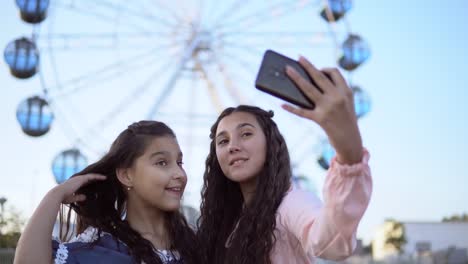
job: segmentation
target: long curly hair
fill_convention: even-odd
[[[60,236],[64,240],[68,240],[71,220],[71,210],[76,211],[76,219],[75,232],[79,234],[90,226],[97,228],[99,237],[102,232],[110,233],[115,238],[126,244],[136,263],[148,263],[162,264],[162,260],[154,253],[154,248],[150,241],[144,238],[135,230],[129,224],[123,217],[126,212],[125,205],[127,198],[124,188],[118,179],[116,173],[116,168],[128,168],[132,166],[137,158],[143,155],[151,140],[156,137],[169,136],[176,138],[174,133],[165,123],[154,121],[140,121],[131,125],[120,134],[112,144],[109,151],[99,160],[73,176],[74,177],[90,173],[96,173],[106,175],[106,180],[94,182],[81,188],[76,193],[86,194],[86,201],[72,204],[66,215],[64,206],[62,207]],[[195,247],[195,233],[189,226],[183,215],[179,211],[165,213],[165,223],[171,243],[169,249],[177,251],[186,263],[199,263],[198,258],[199,254]]]
[[[241,105],[234,108],[228,108],[223,111],[211,128],[211,137],[210,151],[206,159],[203,188],[201,192],[202,198],[200,217],[198,221],[199,228],[197,233],[205,263],[224,263],[247,264],[271,263],[270,253],[276,241],[275,233],[276,225],[276,212],[283,198],[291,185],[291,170],[289,154],[285,141],[273,119],[273,111],[266,111],[254,106]],[[248,206],[244,206],[244,200],[238,183],[232,181],[225,176],[220,167],[216,154],[215,136],[219,122],[225,117],[236,112],[243,112],[253,114],[266,136],[267,147],[266,160],[264,166],[256,180],[256,192]]]

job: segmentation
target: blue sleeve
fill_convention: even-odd
[[[107,238],[103,237],[96,243],[77,242],[61,243],[53,238],[52,245],[53,263],[58,264],[67,264],[90,263],[104,263],[121,264],[134,263],[133,259],[125,245],[116,241],[111,238]]]

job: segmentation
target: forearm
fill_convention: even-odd
[[[330,240],[320,253],[322,257],[330,258],[338,260],[350,255],[354,249],[357,229],[360,222],[369,203],[372,190],[372,182],[370,170],[367,163],[370,155],[364,150],[363,159],[361,162],[351,166],[339,164],[335,162],[330,169],[324,188],[324,198],[325,202],[322,213],[317,221],[321,223],[320,231],[326,234]]]
[[[305,192],[293,192],[294,196],[288,195],[282,208],[285,212],[281,212],[285,219],[285,224],[290,231],[297,237],[306,253],[312,257],[318,257],[331,260],[341,260],[352,254],[355,244],[355,236],[358,225],[368,205],[372,188],[372,181],[369,168],[367,162],[369,158],[367,151],[364,151],[363,157],[360,163],[351,166],[338,164],[336,160],[332,162],[324,187],[324,202],[323,204],[316,198],[306,196]]]
[[[336,128],[328,133],[333,135],[333,137],[329,139],[332,144],[335,148],[337,161],[341,164],[346,165],[351,165],[359,163],[362,159],[363,155],[362,139],[360,133],[357,123],[351,123],[346,129],[340,130]]]
[[[52,263],[52,251],[51,238],[55,221],[61,204],[61,196],[53,189],[47,193],[29,220],[27,225],[19,240],[16,250],[14,264],[26,263]]]

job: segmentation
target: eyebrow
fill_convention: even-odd
[[[170,152],[168,151],[157,151],[159,152],[155,152],[150,155],[150,159],[156,156],[161,155],[170,155]],[[178,157],[182,157],[183,155],[182,151],[181,153],[180,151],[178,154]]]
[[[249,123],[239,123],[241,124],[237,125],[236,129],[239,129],[243,127],[248,126],[255,128],[255,126]],[[219,132],[216,137],[217,138],[227,133],[225,130],[220,132]]]

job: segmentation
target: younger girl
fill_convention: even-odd
[[[65,182],[51,189],[45,196],[29,221],[21,237],[16,250],[15,263],[100,263],[198,263],[194,233],[179,211],[187,177],[182,165],[182,153],[172,130],[163,123],[154,121],[141,121],[131,125],[121,133],[113,143],[109,151],[99,160]],[[54,224],[61,204],[69,204],[77,214],[75,229],[76,236],[69,240],[68,231],[59,239],[50,240]],[[66,224],[70,224],[70,212]]]

